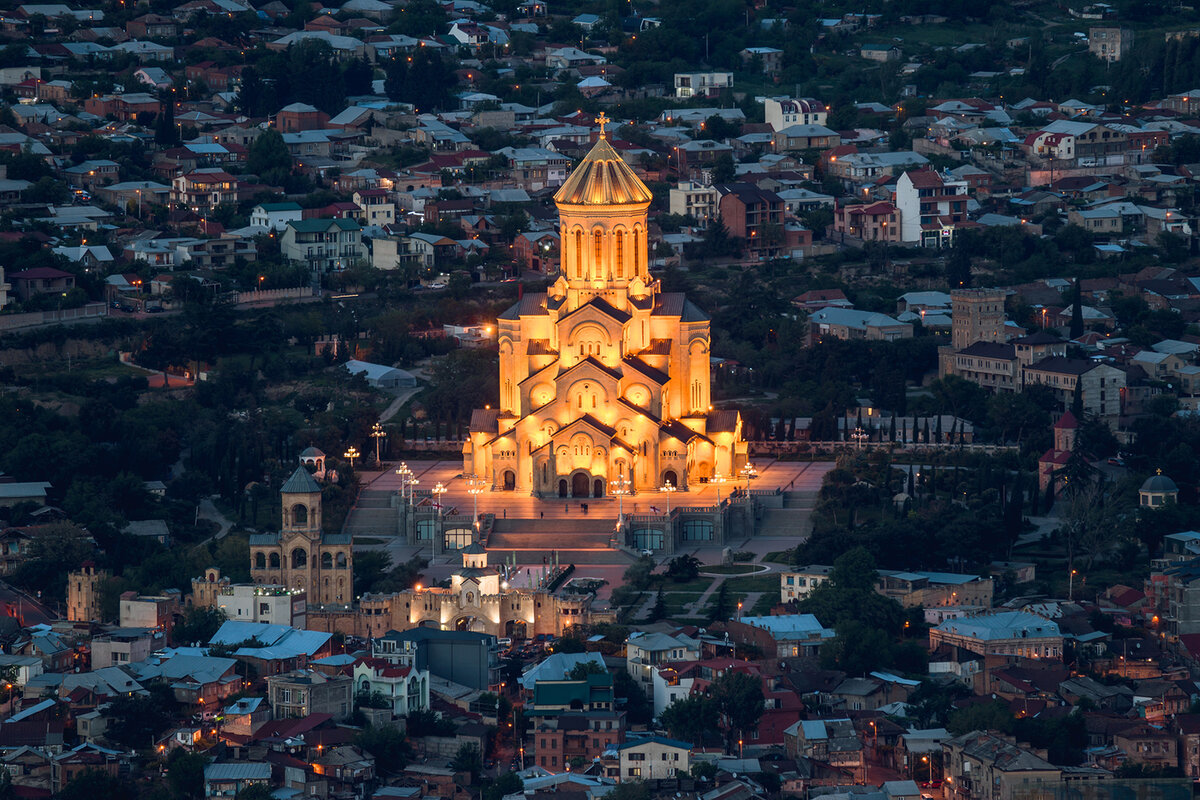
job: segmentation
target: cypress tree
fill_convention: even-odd
[[[889,433],[891,443],[896,443],[896,436],[897,432],[896,423],[896,418],[894,414],[890,420],[890,428]]]
[[[1071,410],[1077,421],[1082,422],[1084,411],[1082,384],[1082,376],[1077,378],[1073,392]]]
[[[1081,285],[1079,279],[1077,278],[1074,285],[1074,296],[1071,321],[1070,326],[1070,338],[1075,339],[1083,335],[1084,331],[1083,323],[1081,297]]]

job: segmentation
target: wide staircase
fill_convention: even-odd
[[[817,499],[817,491],[786,491],[783,497],[783,508],[764,508],[758,532],[758,536],[806,540],[811,533],[812,527],[812,515]]]
[[[611,518],[579,519],[496,519],[487,543],[487,550],[498,559],[515,554],[517,563],[527,565],[541,564],[544,557],[549,559],[556,550],[560,564],[627,564],[633,561],[632,556],[609,545],[616,521]]]
[[[399,510],[391,506],[392,491],[386,490],[375,490],[365,489],[360,492],[356,503],[347,518],[343,528],[343,533],[349,533],[356,537],[391,537],[397,535],[399,527]]]

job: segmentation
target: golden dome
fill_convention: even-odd
[[[644,204],[652,201],[652,193],[614,149],[603,136],[583,159],[553,197],[558,205],[621,205]]]

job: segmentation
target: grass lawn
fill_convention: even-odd
[[[702,576],[685,582],[677,582],[665,580],[661,582],[664,592],[703,592],[715,579]]]
[[[764,616],[768,615],[772,607],[780,602],[781,598],[780,595],[768,592],[761,595],[749,611],[749,615],[760,616]]]
[[[766,562],[785,564],[790,564],[791,562],[789,557],[790,551],[777,551],[771,552],[765,555],[762,560]]]
[[[668,616],[679,616],[691,613],[690,609],[692,604],[703,594],[700,592],[674,593],[668,592],[664,592],[664,601],[666,605]]]
[[[780,580],[777,574],[747,576],[727,579],[726,583],[731,593],[765,592],[773,592],[778,594],[780,586]]]
[[[705,565],[701,566],[701,572],[725,575],[745,575],[752,574],[760,570],[758,567],[748,564],[735,564],[731,565]]]

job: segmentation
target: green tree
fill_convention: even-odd
[[[402,733],[396,728],[389,726],[373,727],[369,726],[355,735],[354,743],[375,757],[377,769],[384,775],[396,775],[402,773],[412,756],[412,750]],[[420,712],[412,712],[407,717],[409,735],[416,736],[426,735],[420,725],[412,724],[419,721]]]
[[[56,796],[56,800],[129,800],[130,794],[128,780],[114,776],[100,770],[88,769],[71,780],[67,784]]]
[[[696,557],[690,554],[683,554],[672,559],[668,562],[665,576],[670,580],[681,583],[695,579],[699,576],[701,563]]]
[[[654,604],[651,609],[650,615],[651,622],[665,619],[667,615],[667,608],[662,586],[660,585],[657,590]]]
[[[82,563],[93,555],[94,545],[88,533],[72,522],[60,522],[44,526],[30,544],[27,558],[20,564],[14,576],[14,582],[31,592],[40,592],[51,598],[65,597],[67,573],[78,568]]]
[[[478,784],[480,775],[483,770],[483,763],[482,756],[477,745],[469,742],[461,745],[450,763],[450,768],[456,772],[466,772],[470,774],[471,785]]]
[[[161,684],[151,684],[146,695],[121,695],[109,701],[107,712],[110,720],[106,733],[107,737],[123,745],[134,748],[145,748],[153,744],[154,740],[172,724],[174,711],[177,706],[173,692],[169,687]]]
[[[506,796],[522,792],[524,785],[523,781],[516,772],[504,772],[494,780],[485,781],[481,800],[501,800]]]
[[[201,797],[204,793],[204,768],[208,761],[206,757],[199,753],[189,753],[181,749],[173,749],[167,761],[167,778],[172,790],[177,796],[189,798]]]
[[[729,594],[727,582],[722,581],[717,591],[714,595],[707,612],[707,616],[710,622],[715,621],[727,620],[732,616],[734,609],[733,601]]]
[[[282,185],[292,171],[293,161],[281,134],[275,128],[270,128],[256,138],[249,148],[247,156],[247,170],[252,173],[258,175],[263,182],[273,185]]]
[[[1076,339],[1083,335],[1084,331],[1084,327],[1082,307],[1081,282],[1077,277],[1074,282],[1072,306],[1072,313],[1069,331],[1069,335],[1071,339]]]
[[[727,152],[723,152],[713,161],[712,176],[713,184],[729,183],[736,179],[736,166],[731,153]]]
[[[626,569],[623,578],[625,584],[639,591],[647,589],[652,581],[652,573],[655,567],[655,562],[651,557],[642,555]]]
[[[764,697],[761,678],[742,672],[726,670],[709,686],[709,693],[725,728],[727,749],[731,749],[734,738],[744,739],[746,735],[757,727],[764,709]]]
[[[171,633],[173,641],[180,644],[185,644],[198,642],[207,643],[227,619],[226,614],[219,608],[192,606],[185,611],[182,619],[173,626]]]
[[[651,800],[652,795],[648,786],[641,780],[624,780],[603,796],[608,800]]]
[[[669,732],[672,737],[681,741],[686,741],[698,746],[702,744],[706,733],[716,729],[719,721],[719,708],[712,698],[701,694],[694,694],[676,700],[665,708],[659,716],[659,723]]]

